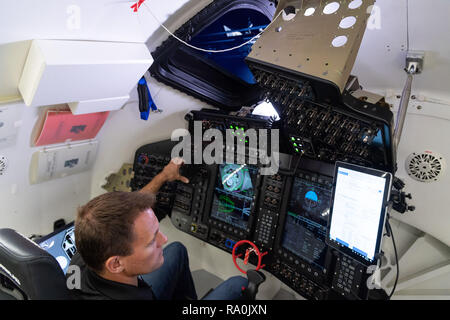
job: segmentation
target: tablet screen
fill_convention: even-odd
[[[366,264],[374,261],[376,255],[379,251],[384,223],[385,213],[385,208],[390,191],[391,178],[391,174],[372,169],[365,168],[341,163],[337,163],[335,173],[335,187],[333,193],[331,213],[329,229],[329,240],[333,241],[339,248],[345,248],[343,251],[350,254],[358,260]]]
[[[38,240],[37,242],[40,247],[45,250],[55,258],[59,264],[64,273],[65,274],[70,263],[71,259],[76,252],[74,226],[73,222],[64,227],[63,229],[56,232],[50,234]]]

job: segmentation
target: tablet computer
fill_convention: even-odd
[[[336,162],[333,188],[330,206],[330,211],[326,241],[328,245],[349,256],[364,265],[368,266],[376,263],[380,250],[387,210],[387,206],[391,191],[392,177],[391,173],[342,162]]]
[[[64,273],[65,274],[70,263],[71,259],[76,252],[75,240],[74,227],[74,222],[71,222],[62,228],[47,235],[37,240],[36,242],[39,246],[50,254],[56,259]]]

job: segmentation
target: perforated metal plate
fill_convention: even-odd
[[[271,26],[264,33],[252,47],[252,51],[248,57],[253,61],[276,66],[336,84],[342,94],[357,56],[370,14],[370,7],[374,4],[375,0],[352,0],[330,1],[312,0],[296,1],[280,0],[275,16],[287,7],[295,7],[295,16],[283,12]]]

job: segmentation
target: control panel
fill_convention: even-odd
[[[148,184],[171,160],[171,151],[175,143],[169,140],[143,146],[136,151],[133,167],[134,176],[130,184],[132,191],[140,190]],[[156,195],[156,203],[154,211],[159,220],[171,214],[173,203],[175,196],[175,192],[177,188],[177,182],[170,182],[164,184]]]
[[[198,166],[191,166],[190,174],[186,174],[185,170],[181,170],[181,174],[188,177],[190,181],[189,184],[179,183],[177,185],[171,217],[174,226],[183,231],[201,239],[207,239],[210,227],[203,222],[203,214],[206,210],[206,206],[210,201],[210,196],[208,192],[211,182],[211,178],[214,174],[212,168],[200,165]]]
[[[359,299],[359,297],[367,295],[367,288],[365,284],[368,277],[366,270],[359,264],[352,259],[344,255],[334,251],[336,261],[332,281],[331,288],[343,297],[352,300]]]
[[[255,244],[265,250],[272,250],[276,234],[280,212],[284,189],[286,182],[286,177],[280,174],[270,176],[266,176],[262,185],[261,192],[261,196],[258,209],[259,210],[254,237]]]
[[[217,130],[221,133],[224,140],[229,139],[228,135],[234,139],[236,143],[240,143],[248,148],[248,147],[257,148],[259,142],[258,138],[251,142],[252,137],[248,135],[248,129],[254,129],[255,134],[259,135],[257,130],[262,129],[268,130],[272,129],[274,122],[274,118],[266,116],[253,115],[251,112],[246,111],[230,114],[215,110],[207,109],[203,109],[199,111],[192,111],[185,116],[186,120],[188,120],[188,127],[191,135],[199,135],[208,137],[207,132],[211,129]],[[202,146],[204,147],[214,140],[209,138],[204,140]]]
[[[356,99],[348,91],[338,97],[331,93],[330,86],[307,76],[303,77],[268,66],[248,61],[250,67],[258,84],[263,88],[264,99],[273,103],[280,112],[281,126],[287,141],[287,152],[293,154],[300,154],[312,159],[333,163],[337,161],[344,161],[390,171],[394,168],[396,159],[392,139],[393,115],[385,103],[372,104],[363,99]]]
[[[182,231],[230,253],[237,242],[241,240],[248,240],[254,243],[261,252],[268,252],[263,258],[264,268],[301,295],[309,299],[365,299],[368,293],[365,283],[367,279],[365,268],[356,262],[331,248],[325,243],[325,239],[333,177],[333,166],[319,161],[295,158],[291,156],[283,155],[289,159],[276,175],[261,175],[261,166],[248,164],[184,165],[181,169],[181,174],[189,178],[190,183],[175,182],[164,185],[157,197],[156,211],[160,220],[167,214],[176,228]],[[136,153],[134,168],[135,177],[131,184],[136,191],[142,188],[170,161],[169,153],[175,142],[165,141],[141,147]],[[257,260],[255,255],[250,255],[248,262],[257,265]],[[245,253],[241,247],[237,253]]]

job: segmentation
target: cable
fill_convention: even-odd
[[[387,231],[389,232],[392,239],[394,250],[396,262],[396,268],[397,272],[394,285],[391,293],[388,298],[391,299],[395,291],[397,284],[399,276],[399,264],[397,251],[394,237],[393,232],[391,226],[389,222],[389,215],[388,218],[386,221],[386,225],[389,230]]]
[[[180,42],[189,47],[196,50],[209,53],[219,53],[228,52],[233,50],[238,49],[250,43],[260,36],[276,21],[278,17],[282,14],[283,10],[282,9],[279,13],[266,28],[257,35],[252,38],[249,40],[237,46],[231,48],[220,50],[212,50],[200,48],[194,46],[186,42],[175,35],[164,25],[159,21],[150,9],[147,4],[148,3],[143,3],[143,4],[159,25],[164,29],[173,37]]]
[[[407,52],[409,52],[410,47],[409,30],[409,0],[406,0],[406,13],[407,17],[406,15],[407,31]]]

